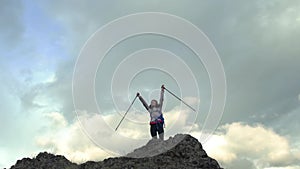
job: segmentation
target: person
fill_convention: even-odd
[[[143,105],[149,113],[150,115],[150,132],[153,139],[157,139],[157,132],[159,136],[159,139],[164,140],[164,120],[162,112],[162,108],[164,97],[164,90],[165,88],[163,84],[161,87],[160,99],[158,104],[158,101],[153,99],[151,102],[151,104],[149,106],[147,103],[139,93],[137,93],[137,96],[142,103]]]

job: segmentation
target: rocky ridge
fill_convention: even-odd
[[[38,154],[34,159],[26,158],[21,159],[23,160],[18,160],[15,165],[12,166],[11,169],[150,169],[179,169],[177,168],[186,169],[221,169],[217,161],[209,157],[198,140],[193,137],[189,135],[183,134],[177,134],[176,136],[172,137],[165,141],[155,140],[150,140],[146,145],[141,147],[126,155],[121,157],[109,158],[99,162],[89,161],[82,164],[77,164],[69,161],[63,156],[59,155],[55,155],[45,152]]]

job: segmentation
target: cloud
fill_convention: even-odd
[[[241,161],[242,159],[246,159],[251,161],[259,168],[263,168],[271,166],[276,167],[284,167],[288,166],[293,165],[300,160],[296,153],[293,151],[287,138],[279,135],[272,130],[260,125],[251,126],[246,124],[236,122],[219,127],[221,131],[215,135],[213,135],[209,141],[205,146],[207,148],[208,154],[215,158],[225,165],[231,165],[237,161]]]
[[[5,150],[4,152],[2,147],[1,149],[0,147],[0,166],[4,166],[7,165],[8,161],[6,157],[5,159],[6,155]]]
[[[49,121],[48,128],[52,129],[46,132],[44,138],[48,138],[46,133],[52,136],[49,145],[53,144],[56,150],[65,151],[76,154],[74,149],[64,150],[59,141],[53,139],[60,136],[64,138],[63,130],[70,132],[81,132],[74,119],[71,85],[71,78],[75,57],[87,38],[100,26],[123,15],[136,12],[153,11],[168,12],[185,18],[197,25],[207,34],[217,48],[225,67],[228,85],[228,91],[227,108],[221,124],[242,121],[249,123],[258,122],[274,129],[273,133],[264,127],[248,126],[262,132],[265,128],[267,136],[277,135],[281,138],[278,134],[289,135],[297,142],[299,124],[297,120],[299,115],[299,108],[295,108],[299,103],[296,98],[299,91],[299,46],[299,2],[295,2],[275,0],[271,2],[259,1],[237,2],[233,4],[217,1],[206,1],[174,2],[170,0],[162,2],[155,1],[143,2],[130,1],[113,3],[100,1],[96,3],[60,1],[39,2],[38,7],[43,8],[39,16],[47,15],[42,20],[46,23],[54,21],[64,32],[60,34],[51,34],[57,29],[42,30],[43,36],[39,36],[40,30],[33,28],[34,36],[24,33],[25,25],[31,25],[33,18],[29,17],[25,22],[23,5],[33,10],[33,5],[8,0],[0,1],[0,19],[4,24],[0,28],[0,42],[2,47],[0,64],[3,69],[1,76],[3,82],[0,86],[2,108],[1,118],[5,127],[1,129],[1,143],[9,148],[7,155],[16,157],[20,150],[25,149],[17,140],[22,139],[26,145],[26,152],[30,151],[31,138],[35,136],[37,128],[42,125],[44,121],[39,121],[44,112],[59,111],[64,115],[65,120],[56,113],[43,117]],[[167,129],[174,127],[172,133],[183,129],[179,127],[186,126],[185,122],[177,120],[194,117],[184,114],[178,114],[174,109],[170,114],[166,113]],[[120,132],[134,138],[149,137],[148,129],[146,124],[142,124],[140,128],[125,122]],[[221,157],[225,161],[237,164],[248,164],[248,159],[239,160],[238,146],[229,145],[233,147],[220,149],[220,154],[228,154]],[[274,159],[283,159],[290,152],[284,151],[277,154],[263,154],[268,162],[275,164]],[[212,137],[220,147],[226,147],[230,139],[221,134]],[[50,71],[55,79],[48,78],[49,72],[45,72],[49,67],[51,60],[55,60],[54,72]],[[84,135],[76,134],[65,140],[63,144],[71,143],[72,138],[78,136],[87,137]],[[143,123],[147,123],[147,117],[143,115],[137,118]],[[253,158],[257,158],[252,149],[252,153],[239,152]],[[107,121],[114,121],[114,118],[120,119],[121,116],[107,116]],[[54,38],[62,48],[52,48]],[[36,36],[42,41],[38,43],[31,39]],[[282,146],[291,147],[291,143],[279,144]],[[291,103],[290,98],[294,99],[298,103]],[[224,135],[230,128],[224,128]],[[90,146],[88,139],[83,142]],[[201,84],[206,83],[206,80],[201,79]],[[272,148],[265,147],[268,152]],[[46,78],[46,84],[41,84]],[[99,151],[92,146],[92,150]],[[256,138],[252,141],[258,142]],[[65,58],[65,53],[69,58]],[[195,64],[195,68],[200,66]],[[258,118],[248,118],[254,116]],[[29,120],[33,124],[28,124]],[[188,12],[184,9],[189,8]],[[92,116],[90,120],[96,117]]]
[[[42,149],[56,154],[60,154],[65,155],[68,159],[78,163],[84,162],[88,160],[101,160],[106,157],[110,155],[92,142],[82,130],[78,120],[73,123],[68,123],[64,117],[60,113],[56,112],[52,112],[45,115],[46,119],[49,121],[47,128],[44,129],[43,134],[36,137],[36,144]]]
[[[196,105],[200,103],[200,99],[195,97],[187,97],[183,98],[184,101],[190,105]]]
[[[5,47],[10,47],[8,48],[15,47],[16,44],[17,45],[22,38],[22,34],[24,31],[24,26],[22,22],[22,17],[21,17],[24,11],[22,3],[15,1],[6,0],[2,0],[0,3],[0,22],[6,24],[1,24],[0,31],[0,41],[2,48],[3,46],[5,50]],[[3,55],[0,56],[3,57]]]
[[[264,169],[300,169],[300,167],[298,164],[297,166],[293,166],[283,167],[270,167]]]
[[[246,158],[238,158],[234,160],[228,164],[226,164],[226,168],[233,169],[242,169],[240,168],[247,169],[257,169],[257,168],[254,163],[254,162]]]
[[[299,72],[299,49],[297,45],[299,41],[299,28],[300,24],[296,21],[299,17],[299,2],[277,1],[268,2],[262,1],[237,2],[234,4],[229,4],[225,2],[215,1],[204,2],[200,1],[178,2],[169,1],[159,2],[147,1],[142,3],[131,1],[112,3],[100,1],[96,3],[83,3],[80,1],[75,1],[71,4],[66,0],[62,1],[40,2],[45,12],[59,22],[68,31],[64,36],[71,41],[66,48],[71,49],[73,55],[77,55],[81,46],[96,29],[108,22],[123,15],[137,12],[152,11],[168,12],[188,19],[201,28],[208,36],[217,48],[225,67],[228,85],[227,114],[223,119],[224,123],[236,121],[250,121],[248,117],[254,114],[259,116],[263,110],[273,107],[277,110],[281,109],[276,107],[283,99],[291,97],[298,89],[299,80],[297,72]],[[268,123],[267,119],[261,119],[259,123]],[[188,8],[189,12],[180,9]],[[125,55],[121,51],[119,55]],[[130,45],[125,49],[130,49]],[[67,70],[71,72],[71,68]]]
[[[228,85],[227,113],[222,122],[225,123],[236,121],[250,121],[249,116],[255,115],[259,116],[263,110],[273,107],[280,111],[281,107],[275,107],[286,98],[291,97],[298,89],[299,79],[297,77],[299,70],[299,49],[297,45],[299,41],[299,28],[300,24],[296,21],[299,17],[299,2],[278,1],[266,2],[259,1],[239,2],[232,4],[216,1],[202,2],[198,1],[182,2],[165,1],[157,3],[152,1],[140,3],[132,1],[124,2],[112,3],[100,1],[96,3],[83,3],[80,1],[75,1],[71,4],[66,0],[62,1],[40,2],[45,12],[61,24],[68,31],[64,36],[72,41],[65,48],[71,49],[73,55],[77,55],[81,46],[96,29],[108,22],[123,15],[137,12],[148,11],[153,11],[168,12],[186,18],[202,29],[212,41],[218,50],[225,67]],[[268,123],[267,119],[260,119],[259,123]],[[189,12],[181,9],[188,8]],[[69,110],[71,106],[64,106]],[[128,51],[132,46],[127,46]],[[125,55],[121,51],[119,55]],[[63,74],[64,70],[58,70]],[[63,95],[61,92],[55,95]],[[71,114],[67,118],[72,119]],[[73,70],[68,68],[69,73]],[[113,65],[107,64],[109,68]],[[199,67],[199,64],[192,67]],[[101,82],[106,81],[101,78]],[[63,113],[68,113],[64,109]],[[64,100],[68,100],[66,96]],[[229,41],[233,43],[226,43]]]
[[[67,126],[67,122],[62,114],[61,114],[57,112],[53,112],[51,113],[47,113],[45,116],[50,119],[51,123],[51,127],[52,126],[56,127],[54,128],[59,127],[63,127]]]
[[[101,160],[106,157],[126,154],[143,145],[151,138],[149,131],[149,114],[131,111],[126,117],[120,126],[117,132],[113,131],[121,119],[125,112],[117,113],[109,113],[104,115],[92,113],[88,113],[84,111],[78,111],[78,117],[69,123],[62,114],[57,112],[53,112],[44,114],[45,125],[42,132],[36,137],[36,143],[39,148],[57,154],[62,154],[71,160],[79,163],[88,160]],[[177,107],[169,111],[164,113],[166,124],[165,132],[166,138],[174,135],[178,133],[188,133],[189,129],[198,125],[193,124],[195,114],[187,109]]]
[[[36,138],[36,142],[39,147],[56,154],[62,154],[72,161],[79,163],[90,160],[98,161],[108,157],[115,156],[129,152],[138,147],[146,143],[150,138],[148,131],[148,125],[144,123],[138,124],[137,121],[144,120],[146,114],[135,114],[136,122],[129,118],[124,120],[117,134],[111,130],[106,130],[105,125],[116,126],[122,116],[118,114],[111,114],[103,116],[96,114],[82,114],[78,117],[81,122],[75,120],[69,124],[64,117],[59,113],[53,112],[45,115],[45,117],[48,121],[46,129],[43,133]],[[224,125],[219,128],[216,134],[212,135],[208,141],[204,143],[204,147],[210,156],[217,159],[223,167],[235,169],[242,167],[246,169],[265,169],[269,168],[280,169],[297,169],[298,165],[300,151],[290,146],[290,144],[287,138],[279,135],[270,129],[258,124],[253,126],[246,124],[237,122]],[[174,124],[170,124],[166,130],[166,135],[169,136],[176,134],[168,131],[168,128],[174,128],[174,130],[187,127],[187,123],[178,123],[179,111],[172,110],[173,116],[168,116],[170,112],[166,112],[166,119],[174,122]],[[203,134],[198,128],[194,128],[191,134],[198,138]],[[99,119],[104,119],[106,124],[100,123]],[[125,139],[117,139],[121,136],[125,136]],[[105,147],[108,142],[112,147]],[[86,134],[88,131],[90,138]],[[83,126],[85,131],[84,133],[82,129]],[[91,131],[95,132],[94,135]]]

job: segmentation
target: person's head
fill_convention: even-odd
[[[151,102],[150,106],[153,107],[157,107],[158,105],[158,104],[157,100],[153,100],[155,99],[151,100]]]

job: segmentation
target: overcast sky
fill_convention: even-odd
[[[226,73],[227,93],[225,109],[218,128],[204,145],[210,156],[216,158],[224,168],[267,169],[300,169],[300,138],[299,134],[300,122],[300,55],[300,1],[283,0],[221,1],[213,0],[205,1],[195,0],[175,2],[171,0],[160,1],[156,0],[142,1],[98,1],[60,0],[32,2],[33,1],[1,0],[0,5],[0,53],[1,79],[0,88],[1,118],[0,139],[0,167],[9,167],[22,157],[32,157],[41,151],[48,151],[57,154],[62,154],[72,161],[98,160],[127,151],[149,139],[148,116],[137,101],[119,133],[136,140],[127,150],[122,149],[123,145],[118,140],[112,140],[117,137],[104,129],[96,120],[102,117],[107,124],[113,128],[121,117],[119,113],[124,112],[138,90],[149,101],[153,98],[158,98],[160,85],[164,84],[195,107],[199,106],[197,117],[170,95],[166,94],[165,112],[167,124],[167,136],[180,132],[189,132],[200,140],[201,130],[209,109],[212,94],[207,70],[198,57],[180,42],[168,37],[150,34],[131,37],[121,42],[112,49],[99,64],[95,78],[95,98],[101,112],[92,112],[82,111],[77,119],[72,94],[72,79],[77,59],[82,48],[87,41],[98,29],[111,21],[123,16],[140,12],[163,12],[178,16],[192,23],[205,33],[218,52]],[[163,65],[167,70],[151,68],[143,70],[143,67],[157,65],[158,68]],[[89,125],[85,126],[78,119],[88,120]],[[100,133],[92,135],[88,133],[92,129]],[[147,24],[146,20],[135,24]],[[130,25],[120,29],[130,29]],[[169,74],[174,69],[175,75]],[[130,72],[137,74],[129,76]],[[187,32],[181,28],[183,34]],[[137,51],[137,55],[130,55]]]

